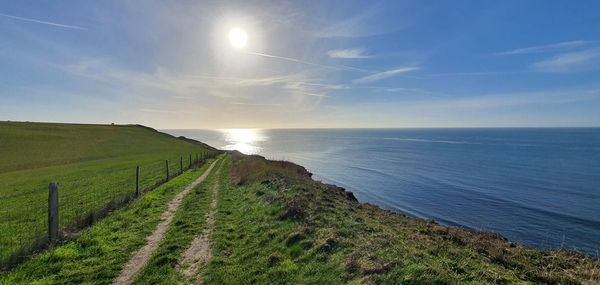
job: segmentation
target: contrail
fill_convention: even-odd
[[[322,67],[327,68],[342,70],[357,72],[370,73],[376,73],[374,72],[375,71],[358,68],[340,65],[327,65],[310,62],[292,58],[273,55],[255,52],[244,52],[244,53],[252,55],[262,56],[263,57],[279,59],[298,63],[309,65]]]
[[[0,16],[25,21],[41,24],[43,24],[57,27],[71,29],[83,30],[87,30],[88,29],[83,27],[77,26],[69,25],[51,22],[34,19],[10,15],[2,13],[0,13]]]

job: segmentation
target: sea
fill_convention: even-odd
[[[352,191],[359,200],[421,218],[432,219],[442,224],[498,233],[514,242],[536,247],[575,249],[600,259],[600,128],[491,128],[487,129],[234,129],[212,130],[163,130],[177,136],[184,136],[202,141],[220,149],[236,149],[247,154],[258,154],[270,159],[291,161],[306,167],[317,180],[338,185]]]

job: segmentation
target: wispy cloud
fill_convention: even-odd
[[[241,87],[262,86],[271,86],[281,84],[285,84],[291,82],[301,82],[308,79],[306,77],[300,74],[291,74],[287,75],[270,76],[250,78],[236,77],[229,77],[206,75],[187,75],[191,78],[198,80],[206,80],[210,82],[217,82],[221,84]]]
[[[302,94],[310,96],[319,97],[327,97],[327,95],[325,94],[311,93],[306,92],[302,93]]]
[[[582,71],[589,70],[597,68],[600,63],[600,49],[590,49],[582,51],[565,53],[556,55],[548,59],[537,62],[532,65],[534,70],[544,72],[555,72],[562,73]]]
[[[231,102],[230,104],[234,105],[238,105],[255,106],[281,106],[284,104],[274,103],[255,103],[237,102]]]
[[[164,114],[170,113],[174,113],[174,111],[167,110],[161,109],[162,110],[156,109],[140,108],[141,109],[137,109],[142,112],[155,113],[166,113]]]
[[[13,19],[30,22],[47,25],[62,28],[70,29],[83,30],[87,30],[87,28],[79,26],[63,24],[54,22],[52,22],[41,20],[30,18],[21,17],[17,16],[0,13],[0,16]]]
[[[214,80],[218,81],[222,84],[241,87],[274,86],[280,85],[283,89],[292,91],[297,94],[318,97],[327,97],[327,94],[322,91],[329,90],[335,90],[348,89],[348,86],[322,83],[318,83],[310,82],[313,80],[301,74],[292,74],[290,75],[274,76],[270,77],[254,78],[219,77],[211,76],[191,76],[194,78],[201,78]]]
[[[443,94],[419,88],[410,88],[400,87],[397,87],[393,88],[381,88],[382,90],[386,92],[399,94],[406,95],[432,95],[436,96],[439,95],[443,95]]]
[[[352,49],[347,49],[331,50],[327,52],[327,55],[331,58],[351,59],[355,59],[370,58],[371,56],[367,54],[365,54],[365,50],[362,48],[350,48]]]
[[[447,97],[429,98],[408,102],[384,103],[378,102],[372,104],[382,108],[397,108],[400,104],[407,109],[438,111],[442,110],[457,111],[466,111],[489,110],[510,107],[533,105],[557,105],[590,101],[595,101],[600,99],[600,89],[576,89],[572,90],[544,90],[523,92],[482,94],[477,96],[455,96]],[[385,107],[381,105],[386,103]]]
[[[193,100],[197,99],[197,98],[189,96],[172,96],[172,98],[176,99],[189,100]]]
[[[538,53],[551,52],[562,51],[568,49],[577,48],[589,45],[599,41],[574,40],[576,41],[568,41],[551,44],[545,45],[533,46],[521,48],[514,49],[512,50],[494,53],[492,55],[496,56],[511,55],[527,54]]]
[[[405,15],[400,15],[403,11],[391,11],[382,3],[370,3],[367,8],[362,10],[358,13],[343,19],[326,19],[332,22],[326,22],[316,21],[319,25],[319,29],[315,33],[316,38],[357,38],[381,35],[392,33],[405,28],[408,24],[408,17],[402,17]],[[394,25],[386,25],[380,19],[391,14],[392,12],[397,19]]]
[[[459,72],[437,73],[420,75],[423,77],[451,77],[472,76],[487,76],[504,75],[517,74],[528,73],[532,71],[524,70],[519,70],[517,71],[481,71],[463,72]]]
[[[341,84],[330,84],[320,83],[304,82],[299,83],[305,85],[309,86],[313,86],[320,87],[326,89],[337,90],[350,89],[351,87],[347,85]]]
[[[483,95],[472,98],[467,98],[447,99],[442,101],[438,106],[442,108],[478,109],[485,109],[509,107],[528,105],[552,105],[563,104],[593,100],[600,98],[600,90],[596,89],[586,89],[588,90],[550,91],[518,92],[514,93],[494,94]]]
[[[353,80],[353,83],[366,83],[373,82],[396,76],[400,74],[412,71],[418,70],[420,68],[418,67],[402,67],[404,68],[399,68],[391,70],[381,72]]]
[[[283,87],[284,89],[289,90],[293,93],[298,95],[318,97],[327,97],[327,94],[321,89],[327,89],[320,86],[322,84],[313,84],[308,82],[298,81],[291,81],[286,83]]]
[[[277,59],[282,60],[309,65],[327,68],[332,69],[349,71],[356,72],[364,72],[368,73],[373,71],[360,68],[350,67],[351,66],[335,65],[330,65],[315,63],[293,58],[267,54],[263,53],[253,52],[246,52],[247,54],[260,56],[264,57]]]
[[[118,82],[125,83],[130,86],[149,88],[166,91],[175,98],[186,99],[194,96],[189,96],[189,93],[199,89],[254,87],[259,87],[283,85],[293,82],[300,82],[311,80],[302,74],[296,74],[250,78],[206,75],[202,74],[177,74],[160,69],[158,69],[153,72],[138,72],[127,69],[103,59],[94,59],[90,60],[84,60],[71,65],[60,68],[74,75],[113,84]]]
[[[100,59],[92,59],[62,68],[71,74],[102,82],[103,85],[111,85],[126,86],[128,93],[135,95],[135,99],[141,104],[144,109],[139,111],[147,113],[158,113],[164,105],[174,103],[172,99],[189,100],[200,102],[212,101],[216,104],[260,106],[285,106],[287,111],[305,110],[316,107],[322,99],[328,96],[327,91],[336,88],[342,88],[335,85],[319,82],[317,77],[302,72],[283,75],[250,78],[218,76],[186,73],[180,74],[161,69],[151,72],[141,72],[123,68],[108,61]]]

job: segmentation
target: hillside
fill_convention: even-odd
[[[134,155],[141,155],[151,152],[169,152],[169,149],[196,149],[191,140],[183,139],[176,139],[169,135],[144,126],[136,125],[97,125],[46,123],[0,122],[0,157],[4,158],[0,162],[0,173],[51,166]],[[215,149],[199,142],[195,143],[207,149]]]
[[[0,268],[24,256],[45,242],[47,224],[48,184],[54,180],[60,183],[60,226],[64,228],[91,223],[100,216],[102,212],[130,198],[135,190],[136,165],[141,167],[140,188],[143,191],[154,187],[166,178],[166,160],[169,160],[171,175],[176,175],[180,170],[180,159],[185,169],[190,165],[190,155],[195,163],[196,155],[200,158],[214,155],[217,150],[204,144],[186,139],[176,138],[146,127],[134,125],[96,125],[10,122],[0,122],[0,206],[0,257]]]
[[[287,162],[265,160],[261,157],[231,152],[195,191],[186,197],[165,237],[135,280],[133,284],[170,284],[203,282],[207,284],[512,284],[598,284],[600,280],[600,262],[580,253],[569,251],[550,251],[534,249],[514,244],[495,234],[445,227],[430,221],[416,219],[356,201],[352,194],[338,187],[314,181],[303,167]],[[144,197],[125,209],[117,211],[98,224],[83,232],[82,237],[32,259],[0,279],[0,284],[40,282],[40,284],[69,283],[109,284],[118,275],[133,252],[141,247],[143,239],[158,222],[161,203],[144,206]],[[210,235],[210,258],[207,262],[190,266],[191,274],[184,263],[193,241],[208,231]],[[209,212],[212,204],[217,210],[212,224]],[[186,181],[200,174],[195,170],[187,175]],[[148,217],[150,221],[140,220],[141,215]]]

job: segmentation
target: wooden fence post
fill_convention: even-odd
[[[59,184],[56,182],[52,182],[49,186],[48,211],[48,225],[49,243],[52,247],[55,245],[58,239],[59,219],[59,198],[58,194]]]
[[[193,155],[189,154],[189,166],[190,170],[192,166],[192,156]]]
[[[140,170],[140,166],[137,166],[136,169],[136,185],[135,196],[138,197],[139,195],[139,186]]]
[[[169,169],[169,160],[166,160],[166,181],[169,181],[170,176]]]
[[[183,172],[183,159],[181,155],[180,160],[180,174],[184,173]]]

